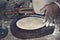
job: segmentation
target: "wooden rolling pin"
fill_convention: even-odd
[[[26,14],[31,14],[35,13],[33,9],[31,8],[19,8],[15,11],[9,11],[4,13],[7,14],[23,14],[28,13]]]
[[[19,10],[33,10],[33,8],[16,8]]]

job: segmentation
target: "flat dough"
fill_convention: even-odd
[[[58,0],[31,0],[33,1],[33,5],[34,11],[38,14],[40,14],[40,9],[44,7],[46,5],[52,3],[50,2],[54,2]]]
[[[29,17],[21,19],[16,22],[17,27],[28,30],[32,30],[40,28],[44,26],[45,24],[41,21],[43,21],[42,18],[34,17]]]

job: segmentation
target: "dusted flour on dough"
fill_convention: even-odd
[[[22,19],[17,21],[16,23],[17,27],[24,29],[26,29],[30,30],[40,28],[44,26],[46,24],[43,24],[42,19],[37,17],[26,17],[28,18],[24,18]]]

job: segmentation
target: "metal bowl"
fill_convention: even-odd
[[[23,18],[30,17],[37,17],[41,18],[41,16],[35,15],[30,15],[26,16],[27,15],[20,17],[12,21],[11,26],[10,24],[11,27],[10,28],[13,35],[18,38],[25,39],[34,38],[41,37],[47,35],[52,34],[54,30],[54,29],[53,25],[52,27],[48,26],[50,27],[46,27],[44,24],[44,27],[32,30],[28,30],[17,27],[16,22],[21,19]]]
[[[0,39],[1,39],[7,36],[8,32],[8,28],[4,26],[4,28],[0,27]]]

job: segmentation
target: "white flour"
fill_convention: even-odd
[[[32,30],[33,29],[37,29],[42,27],[46,24],[43,24],[43,20],[41,18],[33,17],[26,17],[28,18],[24,18],[20,20],[18,20],[16,24],[19,28]]]

